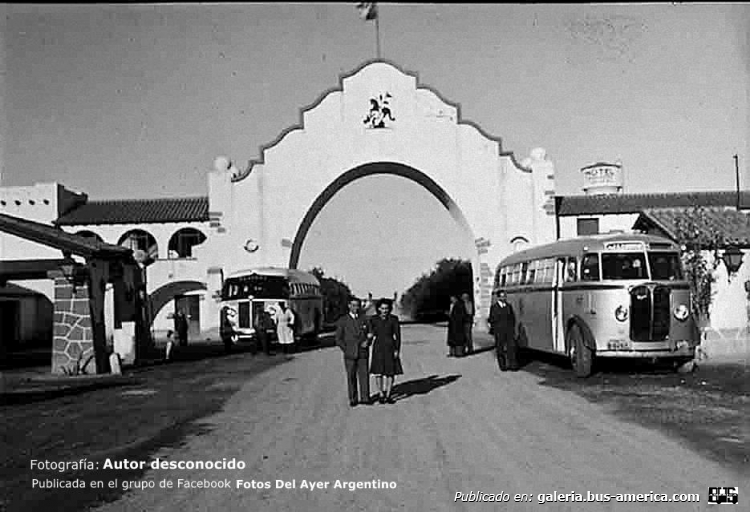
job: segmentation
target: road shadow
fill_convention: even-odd
[[[425,378],[411,380],[393,385],[391,397],[396,401],[400,401],[408,398],[414,395],[424,395],[438,388],[454,382],[459,379],[462,375],[451,375],[443,377],[439,377],[436,375],[432,375]]]

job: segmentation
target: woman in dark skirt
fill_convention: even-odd
[[[381,404],[386,403],[392,404],[394,401],[391,396],[394,379],[395,375],[403,374],[400,358],[401,338],[399,321],[396,316],[391,314],[392,308],[392,301],[385,299],[380,299],[377,304],[378,314],[370,319],[370,331],[374,338],[370,371],[375,377],[379,393],[379,400]]]
[[[447,337],[447,343],[449,347],[449,352],[448,357],[461,357],[465,355],[466,338],[465,333],[465,327],[466,311],[464,303],[455,295],[450,295],[450,306]]]

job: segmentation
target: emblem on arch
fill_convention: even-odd
[[[387,128],[395,119],[392,112],[390,102],[392,96],[388,91],[375,97],[370,97],[370,109],[367,115],[363,121],[367,128]]]

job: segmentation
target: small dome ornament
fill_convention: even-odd
[[[219,172],[223,172],[228,171],[231,165],[231,161],[227,157],[223,156],[218,156],[214,161],[214,170]]]
[[[249,253],[253,253],[257,251],[259,249],[259,245],[256,241],[252,239],[248,239],[245,243],[243,247],[245,251]]]

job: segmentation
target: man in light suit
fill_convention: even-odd
[[[371,405],[369,386],[369,372],[368,365],[370,341],[368,337],[368,326],[366,317],[360,314],[360,301],[356,298],[350,298],[348,305],[349,312],[341,317],[336,324],[336,344],[342,350],[343,354],[347,378],[350,406],[355,407],[359,403]],[[359,402],[357,396],[358,382],[359,380]]]

